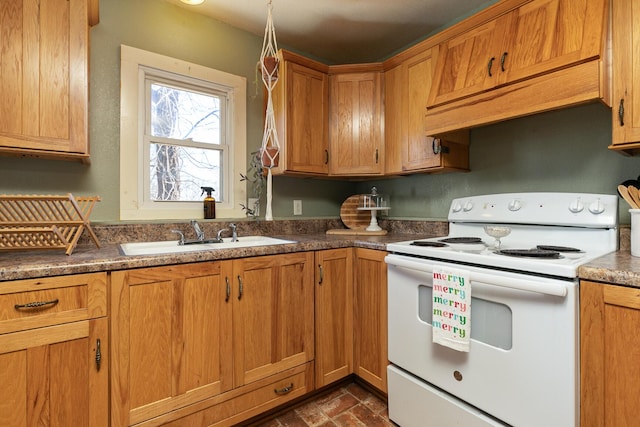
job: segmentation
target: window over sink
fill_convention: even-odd
[[[121,50],[121,123],[120,158],[120,219],[183,219],[203,217],[202,192],[201,187],[213,187],[217,205],[217,217],[243,217],[240,205],[246,197],[246,184],[240,181],[240,171],[245,169],[246,147],[246,78],[123,45]]]

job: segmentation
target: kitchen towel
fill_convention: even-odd
[[[467,271],[455,269],[434,268],[433,273],[433,311],[432,320],[433,342],[463,352],[469,352],[470,342],[471,286]]]

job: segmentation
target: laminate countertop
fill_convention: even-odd
[[[368,248],[378,250],[385,250],[388,243],[421,238],[433,237],[433,235],[391,233],[383,236],[347,235],[331,235],[319,234],[291,234],[270,236],[294,241],[294,243],[233,249],[207,250],[183,253],[135,256],[127,256],[122,253],[118,243],[105,243],[99,248],[91,244],[84,244],[77,246],[71,255],[65,255],[64,250],[42,250],[4,251],[0,252],[0,281],[5,281],[72,274],[121,270],[125,269],[228,259],[256,256],[352,247]]]
[[[143,228],[139,226],[107,227],[99,228],[98,233],[104,243],[98,248],[92,243],[86,240],[75,248],[71,255],[65,255],[63,250],[0,251],[0,281],[5,281],[63,275],[118,270],[176,264],[298,252],[341,248],[346,247],[359,247],[385,251],[387,243],[446,235],[448,230],[446,222],[429,222],[420,227],[392,224],[388,225],[398,230],[382,236],[351,235],[328,235],[323,232],[290,232],[290,228],[303,230],[309,226],[307,221],[302,228],[297,222],[287,222],[285,228],[286,232],[281,234],[268,233],[272,229],[260,230],[273,237],[291,240],[296,243],[259,247],[202,251],[165,255],[126,256],[121,252],[119,244],[114,241],[114,237],[128,233],[127,238],[136,237],[138,242],[145,237],[159,240],[172,238],[171,233],[167,231],[156,233],[158,227]],[[631,256],[627,239],[621,238],[621,250],[599,258],[579,268],[578,272],[580,279],[640,288],[640,257]],[[168,230],[178,227],[174,224],[164,226]],[[322,222],[317,227],[325,227],[326,223]],[[257,231],[246,229],[247,233]]]
[[[640,288],[640,257],[636,257],[632,256],[629,249],[622,249],[599,258],[587,264],[580,267],[578,272],[580,279],[632,287],[636,287]]]

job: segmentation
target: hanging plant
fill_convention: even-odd
[[[241,182],[245,181],[251,185],[251,193],[253,197],[257,199],[253,206],[247,206],[241,203],[240,205],[243,211],[245,211],[246,215],[252,217],[258,217],[260,202],[263,196],[266,185],[266,178],[263,171],[261,156],[261,150],[250,153],[249,167],[246,174],[240,173]]]
[[[260,66],[262,72],[262,76],[263,80],[274,81],[278,79],[279,59],[275,56],[266,56],[261,59]]]
[[[279,62],[277,56],[278,49],[277,44],[275,30],[272,17],[272,7],[271,0],[268,0],[268,11],[262,50],[259,63],[261,68],[262,80],[265,86],[267,93],[266,113],[264,130],[260,153],[260,162],[267,172],[265,220],[273,220],[272,213],[272,168],[278,166],[279,154],[279,145],[272,99],[272,91],[278,80],[278,70]]]

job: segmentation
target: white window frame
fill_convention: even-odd
[[[216,203],[216,218],[234,218],[245,217],[240,204],[246,201],[246,182],[241,181],[240,173],[246,169],[246,78],[173,58],[127,46],[121,45],[121,111],[120,134],[120,220],[131,220],[201,219],[204,215],[203,202],[150,202],[145,194],[145,176],[149,174],[148,154],[145,157],[145,114],[146,106],[145,73],[156,75],[167,73],[205,81],[227,93],[229,106],[226,127],[226,134],[228,158],[223,159],[223,176],[225,201]]]

